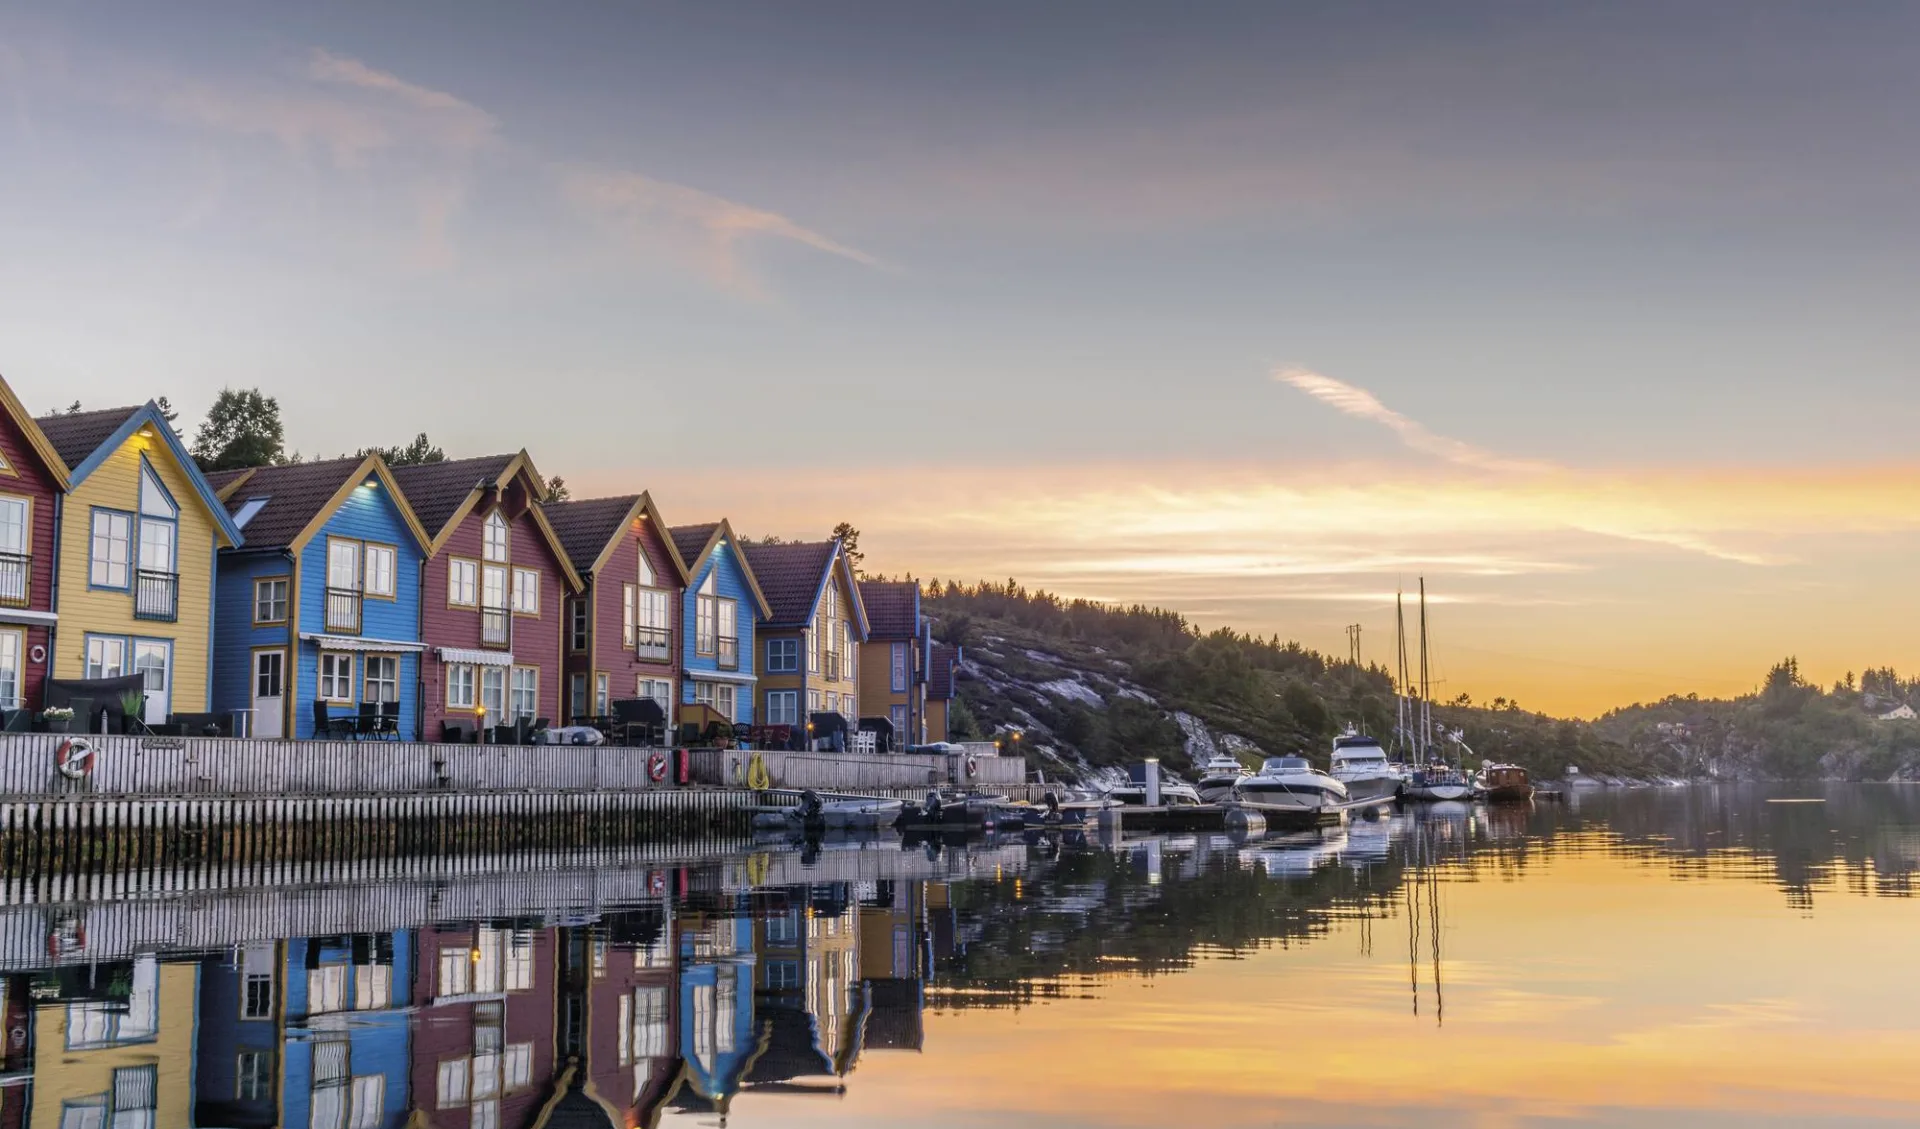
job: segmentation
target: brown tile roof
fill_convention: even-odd
[[[958,649],[948,644],[934,643],[930,649],[928,668],[927,691],[929,698],[937,700],[951,700],[955,695],[955,668],[960,656]]]
[[[249,548],[276,548],[289,546],[366,460],[355,456],[315,462],[258,468],[227,500],[228,513],[236,516],[250,499],[265,498],[269,500],[242,530]],[[230,480],[237,475],[232,472],[222,472]]]
[[[393,475],[429,536],[437,538],[449,520],[479,483],[495,483],[519,454],[515,453],[445,461],[436,463],[391,468]]]
[[[903,640],[917,637],[919,630],[919,586],[917,581],[895,581],[861,580],[858,585],[860,597],[868,618],[870,640]]]
[[[261,468],[243,468],[230,470],[203,472],[204,476],[213,492],[217,495],[230,484],[248,476]]]
[[[548,521],[575,568],[583,574],[592,568],[607,546],[625,525],[626,519],[642,496],[635,495],[551,503],[543,507]]]
[[[62,459],[70,468],[79,466],[143,405],[70,413],[59,413],[38,418],[36,422]]]
[[[671,526],[668,531],[682,560],[689,569],[694,567],[699,556],[719,526],[719,521],[699,524]]]
[[[769,624],[785,627],[804,626],[811,620],[823,578],[835,557],[835,541],[768,544],[742,543],[748,562],[772,610]]]

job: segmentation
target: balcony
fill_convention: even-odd
[[[825,655],[825,680],[830,681],[837,681],[841,679],[842,657],[839,653],[830,652]]]
[[[360,634],[362,626],[363,594],[357,590],[328,587],[325,593],[325,626],[328,631],[350,634]]]
[[[717,636],[717,666],[724,670],[737,670],[739,666],[739,640],[737,636],[723,636]]]
[[[511,643],[511,614],[507,608],[483,607],[481,611],[482,628],[481,639],[484,646],[507,648]]]
[[[30,600],[32,560],[30,555],[11,553],[0,553],[0,606],[20,608],[28,606]]]
[[[635,653],[638,658],[662,661],[670,660],[670,631],[664,628],[642,626],[637,628]]]
[[[179,577],[177,573],[140,570],[135,573],[134,614],[135,619],[169,622],[177,622]]]

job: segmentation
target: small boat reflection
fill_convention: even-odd
[[[1265,840],[1244,850],[1243,857],[1255,868],[1270,876],[1282,878],[1304,878],[1338,861],[1348,842],[1348,831],[1343,828],[1327,828],[1294,833]]]

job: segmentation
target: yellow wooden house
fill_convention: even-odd
[[[50,648],[54,679],[114,678],[138,673],[145,676],[145,721],[157,724],[172,714],[208,712],[217,555],[220,548],[238,546],[243,539],[206,480],[154,403],[144,406],[52,415],[36,421],[71,473],[58,524],[57,629]]]

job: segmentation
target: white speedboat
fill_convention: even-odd
[[[1335,739],[1331,756],[1330,775],[1344,784],[1352,800],[1389,799],[1397,795],[1401,787],[1401,779],[1393,770],[1385,751],[1376,739],[1350,731]]]
[[[1216,803],[1232,798],[1235,786],[1249,774],[1236,757],[1223,751],[1217,753],[1201,766],[1196,790],[1200,798],[1206,803]]]
[[[1296,756],[1268,757],[1258,772],[1241,780],[1237,787],[1237,795],[1248,802],[1308,811],[1320,811],[1343,804],[1350,798],[1346,787],[1331,775],[1314,769],[1306,758]]]
[[[1423,768],[1416,768],[1407,779],[1401,793],[1404,798],[1424,802],[1448,802],[1471,799],[1474,790],[1472,781],[1461,771],[1443,763],[1434,762]]]

